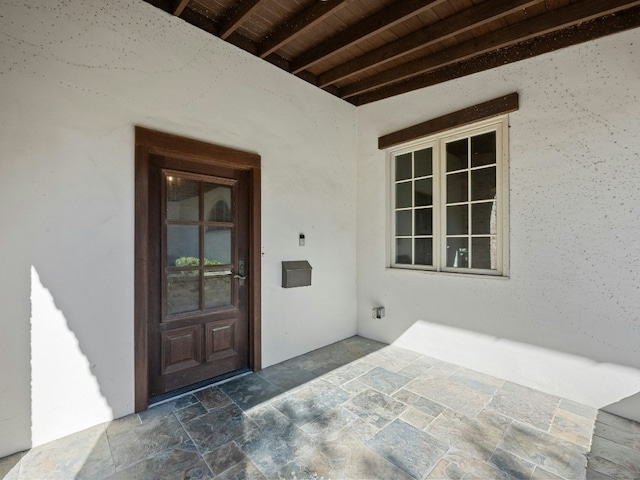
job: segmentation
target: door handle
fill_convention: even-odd
[[[234,274],[234,278],[237,279],[244,280],[242,281],[246,280],[246,276],[236,274],[235,276]]]

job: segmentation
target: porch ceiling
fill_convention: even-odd
[[[261,58],[355,105],[360,105],[537,55],[640,25],[640,0],[300,0],[144,0],[149,3],[197,27]]]

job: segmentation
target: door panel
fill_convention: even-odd
[[[248,293],[239,273],[248,256],[249,240],[248,236],[249,200],[248,175],[246,171],[226,167],[198,164],[166,156],[150,155],[149,183],[150,229],[149,247],[150,259],[158,267],[151,269],[148,340],[149,344],[149,381],[151,397],[248,367]]]

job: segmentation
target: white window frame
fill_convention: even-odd
[[[475,275],[509,277],[509,193],[508,180],[509,176],[508,145],[508,113],[482,121],[449,130],[387,149],[387,183],[388,187],[387,230],[388,248],[387,267],[395,269]],[[492,131],[496,131],[496,203],[497,207],[496,218],[497,222],[496,231],[497,246],[496,253],[496,269],[487,269],[452,267],[447,267],[446,244],[446,144],[453,141],[486,133]],[[396,220],[395,209],[396,201],[395,158],[400,155],[431,147],[433,150],[433,266],[396,263]],[[415,230],[409,238],[416,239]],[[415,261],[415,249],[411,261]],[[467,237],[474,238],[470,231]],[[466,204],[474,204],[470,199]],[[411,222],[415,222],[413,214]]]

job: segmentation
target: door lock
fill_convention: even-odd
[[[246,270],[245,261],[246,260],[242,259],[238,261],[238,273],[234,275],[234,279],[238,279],[239,281],[239,285],[242,286],[245,284],[246,276]]]

